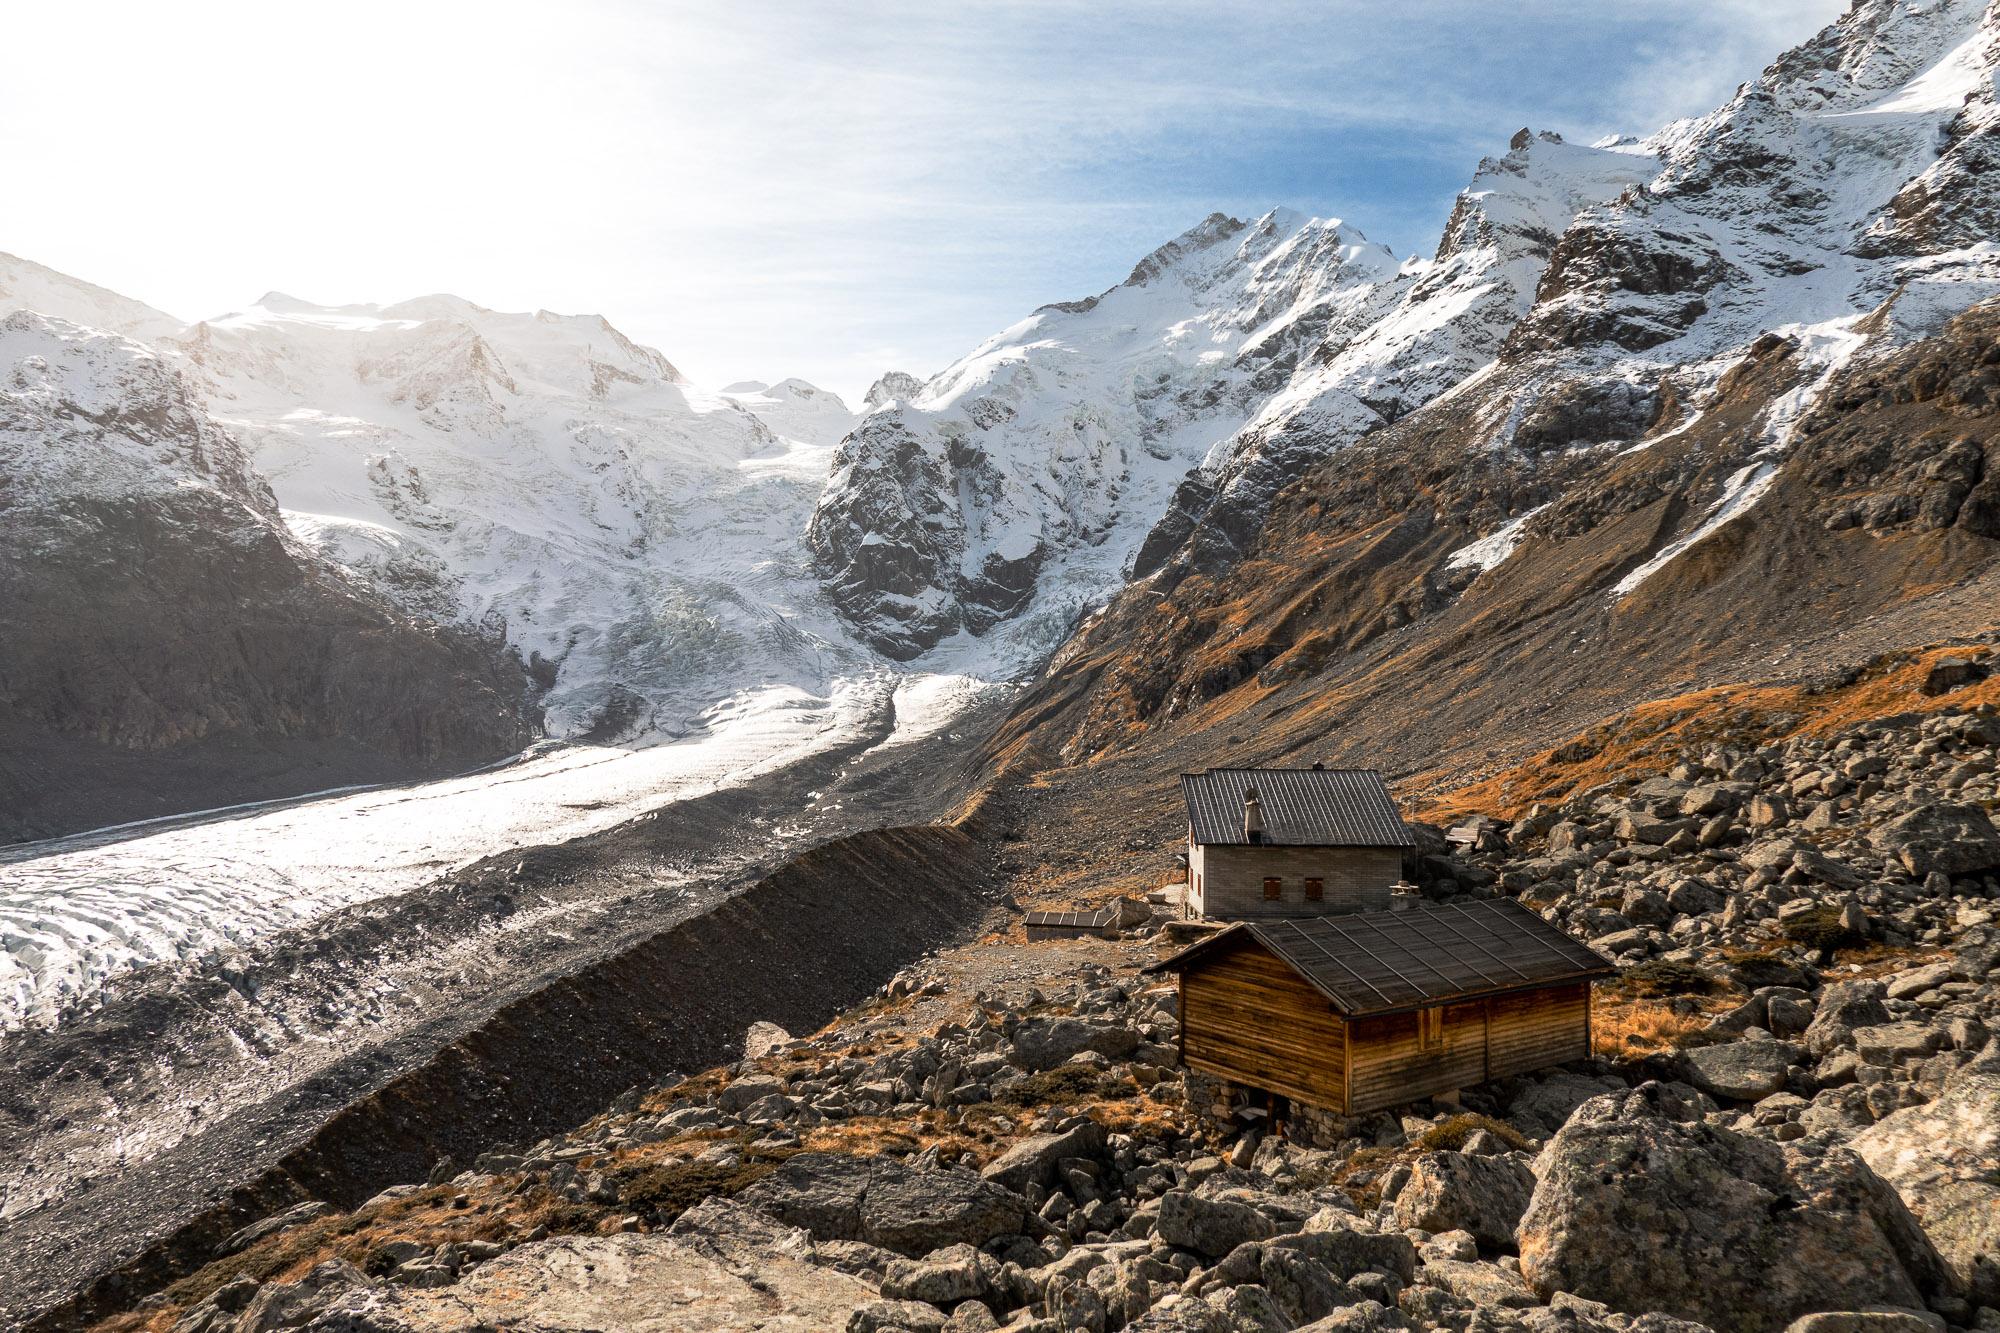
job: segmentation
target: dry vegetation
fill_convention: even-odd
[[[1443,791],[1426,790],[1436,779],[1423,774],[1400,785],[1417,818],[1442,824],[1477,812],[1512,819],[1537,802],[1556,801],[1588,788],[1643,779],[1667,768],[1676,754],[1719,744],[1748,748],[1780,743],[1794,736],[1822,736],[1887,716],[2000,703],[2000,674],[1940,696],[1926,696],[1921,688],[1928,671],[1941,658],[1979,650],[1969,641],[1888,655],[1870,664],[1853,681],[1829,687],[1806,685],[1726,685],[1643,704],[1479,782]]]

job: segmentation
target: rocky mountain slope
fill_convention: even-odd
[[[0,533],[0,726],[8,759],[0,769],[0,837],[20,838],[86,821],[108,822],[172,812],[193,788],[213,801],[257,797],[273,768],[292,769],[292,781],[322,786],[458,767],[511,753],[533,733],[525,678],[492,641],[406,616],[293,536],[236,436],[212,419],[189,383],[167,358],[127,338],[20,311],[0,318]]]
[[[1653,134],[1584,148],[1523,130],[1506,155],[1480,164],[1432,257],[1397,265],[1343,224],[1213,219],[1144,262],[1127,283],[1096,299],[1046,309],[938,376],[899,409],[874,415],[844,445],[812,527],[812,549],[844,613],[867,640],[901,658],[933,653],[953,634],[1049,644],[1069,617],[1133,582],[1120,605],[1065,653],[1137,648],[1115,628],[1147,613],[1206,615],[1229,598],[1216,585],[1280,543],[1263,532],[1277,492],[1316,471],[1351,475],[1356,496],[1370,486],[1369,460],[1423,454],[1425,504],[1394,485],[1315,541],[1424,525],[1454,544],[1426,543],[1425,564],[1404,561],[1405,586],[1356,599],[1340,581],[1340,614],[1400,621],[1447,604],[1531,537],[1577,524],[1550,504],[1634,463],[1627,452],[1680,451],[1720,407],[1735,411],[1715,469],[1676,489],[1673,515],[1611,583],[1622,597],[1734,517],[1752,513],[1782,467],[1796,421],[1845,362],[1938,334],[1949,317],[2000,290],[1991,173],[2000,18],[1974,0],[1917,5],[1864,0],[1837,24],[1779,61],[1717,112]],[[1747,409],[1724,376],[1754,363],[1771,334],[1786,340],[1792,368]],[[1127,651],[1133,673],[1160,670],[1148,653]],[[1116,505],[1115,524],[1089,510],[1097,495]]]
[[[1418,409],[1353,441],[1338,432],[1304,435],[1322,454],[1259,519],[1239,525],[1226,504],[1208,508],[1164,561],[1079,632],[1023,705],[1001,748],[1027,743],[1070,761],[1133,745],[1157,754],[1221,736],[1265,759],[1326,750],[1408,771],[1544,739],[1623,706],[1691,684],[1765,677],[1777,658],[1840,661],[1992,620],[2000,544],[1989,517],[1995,465],[1996,242],[1912,205],[1914,181],[1951,175],[1963,211],[1990,207],[1994,179],[1961,172],[1989,140],[2000,8],[1862,4],[1711,115],[1620,149],[1658,161],[1660,172],[1553,233],[1533,299],[1485,366]]]

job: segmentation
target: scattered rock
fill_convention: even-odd
[[[1470,1233],[1477,1243],[1490,1249],[1513,1247],[1515,1227],[1526,1207],[1536,1181],[1531,1170],[1513,1157],[1477,1157],[1460,1152],[1438,1152],[1423,1155],[1413,1163],[1410,1177],[1393,1204],[1395,1226],[1435,1232],[1462,1230]]]
[[[1656,1083],[1587,1102],[1546,1147],[1537,1165],[1540,1179],[1518,1229],[1522,1268],[1529,1285],[1542,1299],[1564,1290],[1628,1313],[1658,1311],[1746,1333],[1780,1329],[1802,1313],[1886,1304],[1921,1308],[1946,1277],[1937,1255],[1896,1193],[1850,1152],[1771,1143],[1686,1119],[1687,1109]]]

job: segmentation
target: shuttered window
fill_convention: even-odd
[[[1279,901],[1282,896],[1282,880],[1277,877],[1265,877],[1263,881],[1263,898],[1267,901]]]
[[[1315,877],[1309,877],[1304,880],[1304,897],[1307,902],[1320,902],[1324,900],[1324,879]]]
[[[1441,1050],[1443,1045],[1443,1009],[1439,1007],[1431,1007],[1418,1010],[1419,1049],[1426,1051]]]

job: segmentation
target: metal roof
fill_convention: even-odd
[[[1105,927],[1115,923],[1119,914],[1116,905],[1110,905],[1088,912],[1077,910],[1034,910],[1026,913],[1024,923],[1028,926],[1078,928],[1092,929]]]
[[[1256,790],[1265,820],[1265,842],[1274,845],[1404,847],[1413,845],[1380,772],[1372,770],[1241,768],[1211,769],[1199,774],[1180,775],[1194,842],[1205,845],[1248,844],[1244,828],[1245,791]]]
[[[1240,923],[1195,944],[1144,971],[1178,971],[1196,965],[1229,942],[1249,938],[1277,956],[1328,997],[1343,1017],[1369,1016],[1614,974],[1614,964],[1510,898],[1454,905],[1298,919],[1277,919]]]

